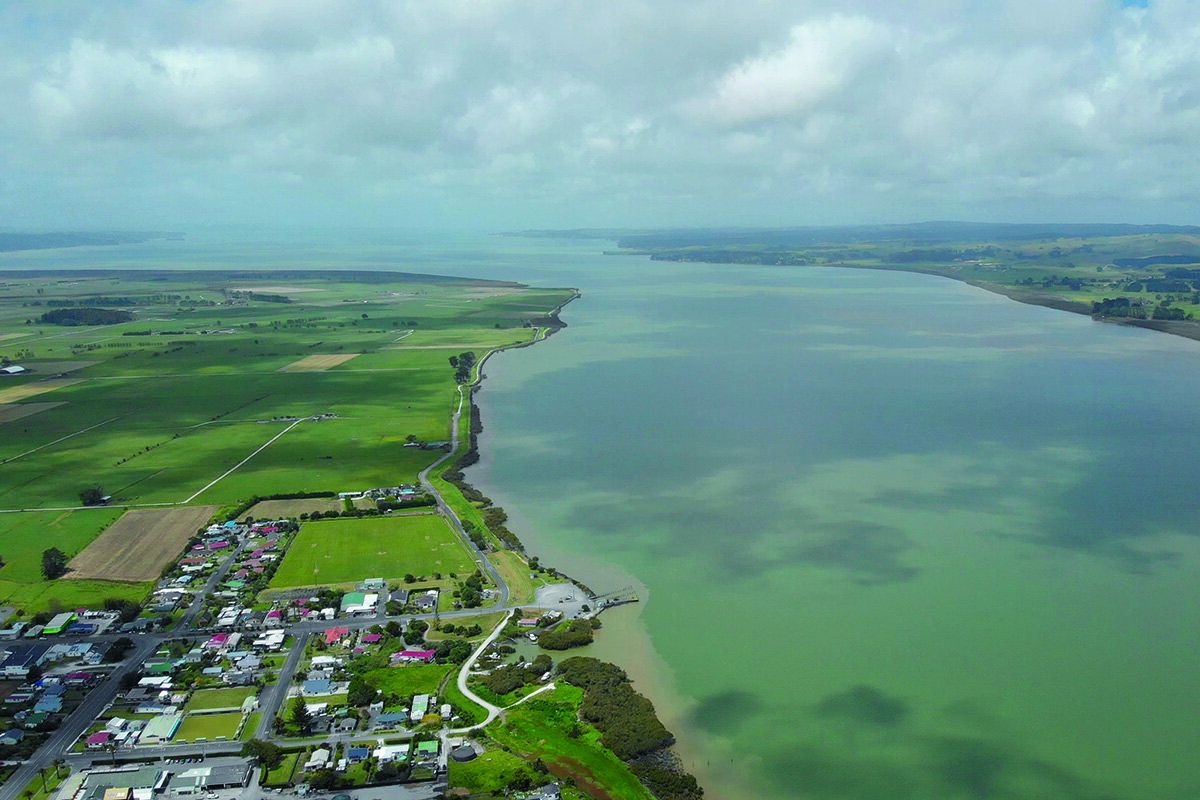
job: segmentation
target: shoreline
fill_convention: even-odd
[[[1098,316],[1092,313],[1090,302],[1079,301],[1022,287],[959,277],[935,269],[912,267],[863,264],[832,263],[828,264],[797,265],[797,269],[806,266],[839,269],[869,270],[885,272],[902,272],[939,277],[973,286],[1024,304],[1043,307],[1089,317],[1096,322],[1148,330],[1200,341],[1200,320],[1192,321],[1160,320]],[[650,260],[677,263],[700,263],[716,265],[734,265],[769,266],[762,264],[746,264],[738,261],[722,260],[667,258],[649,251],[605,251],[605,255],[634,255],[647,256]]]
[[[649,597],[649,589],[633,577],[643,601],[632,607],[622,606],[611,609],[593,643],[555,657],[556,660],[573,656],[592,657],[616,665],[626,672],[637,691],[652,701],[655,714],[671,732],[675,741],[663,750],[677,760],[684,771],[694,777],[702,788],[711,792],[722,789],[720,796],[736,800],[746,800],[755,795],[738,792],[735,786],[724,786],[707,767],[717,757],[729,757],[723,747],[695,729],[687,720],[694,704],[682,696],[676,688],[672,671],[655,649],[641,617]],[[460,460],[472,452],[475,456],[470,464],[460,467],[456,461],[447,472],[464,470],[479,463],[478,435],[483,429],[475,393],[483,387],[485,363],[495,353],[521,349],[538,343],[567,325],[563,323],[536,340],[491,350],[480,360],[476,380],[466,385],[470,416],[468,448]],[[442,476],[461,490],[465,488],[487,499],[491,507],[501,508],[505,505],[486,495],[464,475],[459,480],[451,481]],[[578,587],[590,596],[597,595],[592,588],[568,572],[556,569],[556,576]],[[530,526],[517,510],[513,527],[528,530]],[[575,294],[550,313],[555,319],[563,307],[582,295],[577,290]],[[528,557],[528,551],[523,540],[518,548],[510,548]]]

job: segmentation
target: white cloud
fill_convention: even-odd
[[[350,220],[381,206],[380,198],[405,198],[417,208],[436,186],[436,207],[456,219],[461,206],[501,226],[804,223],[928,217],[1093,217],[1189,221],[1200,194],[1200,176],[1192,167],[1200,138],[1200,7],[1184,0],[1154,0],[1147,9],[1123,9],[1108,0],[907,0],[763,0],[752,5],[721,0],[611,0],[602,5],[558,1],[420,2],[229,0],[182,6],[135,2],[82,13],[59,3],[27,1],[0,5],[0,213],[8,220],[52,218],[61,209],[105,209],[162,215],[168,186],[189,187],[171,211],[187,218],[256,214],[282,198],[294,209],[309,201],[312,219],[329,220],[323,197],[337,195]],[[555,220],[522,215],[556,208]]]
[[[710,98],[698,106],[708,118],[724,126],[786,118],[809,111],[831,96],[847,87],[861,70],[888,52],[892,36],[887,28],[867,18],[835,15],[830,17],[802,23],[792,28],[788,40],[781,48],[738,64],[718,80]]]

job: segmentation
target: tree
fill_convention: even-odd
[[[260,764],[270,770],[278,768],[284,759],[283,749],[274,743],[251,738],[242,748],[241,755],[257,758]]]
[[[63,552],[57,548],[52,547],[44,551],[42,557],[42,570],[44,577],[49,580],[57,578],[66,573],[67,562],[67,558]]]
[[[290,715],[291,721],[299,727],[302,733],[306,734],[310,733],[313,722],[311,714],[308,709],[303,697],[296,697],[293,701],[290,710]]]
[[[374,701],[377,694],[377,690],[356,674],[350,678],[348,689],[347,701],[349,705],[355,707],[368,705]]]
[[[92,506],[101,504],[103,500],[104,494],[102,487],[98,486],[84,489],[79,492],[79,499],[82,505],[88,506]]]
[[[30,667],[26,676],[26,682],[33,684],[42,678],[44,673],[42,669],[39,665],[35,664]]]

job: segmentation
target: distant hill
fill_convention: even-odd
[[[721,247],[744,245],[784,249],[811,246],[828,242],[855,243],[898,241],[924,245],[968,241],[1008,241],[1108,237],[1155,234],[1200,234],[1200,226],[1112,224],[1106,223],[988,223],[934,221],[930,222],[888,225],[824,226],[777,228],[704,228],[649,230],[614,229],[536,230],[520,232],[524,236],[570,238],[599,238],[617,240],[622,248]]]
[[[46,232],[40,233],[18,232],[0,232],[0,252],[86,246],[108,246],[124,244],[134,244],[156,239],[182,239],[184,234],[176,232]]]

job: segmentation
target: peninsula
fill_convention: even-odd
[[[255,786],[303,794],[384,785],[449,796],[694,798],[703,792],[669,755],[672,737],[620,668],[588,658],[557,659],[550,654],[593,641],[604,608],[636,598],[597,595],[526,554],[498,508],[462,482],[460,468],[474,458],[478,416],[470,399],[491,352],[534,344],[563,327],[557,313],[578,291],[425,275],[373,272],[238,271],[7,271],[0,279],[0,575],[3,800],[106,796],[104,791],[199,792],[230,799]]]

